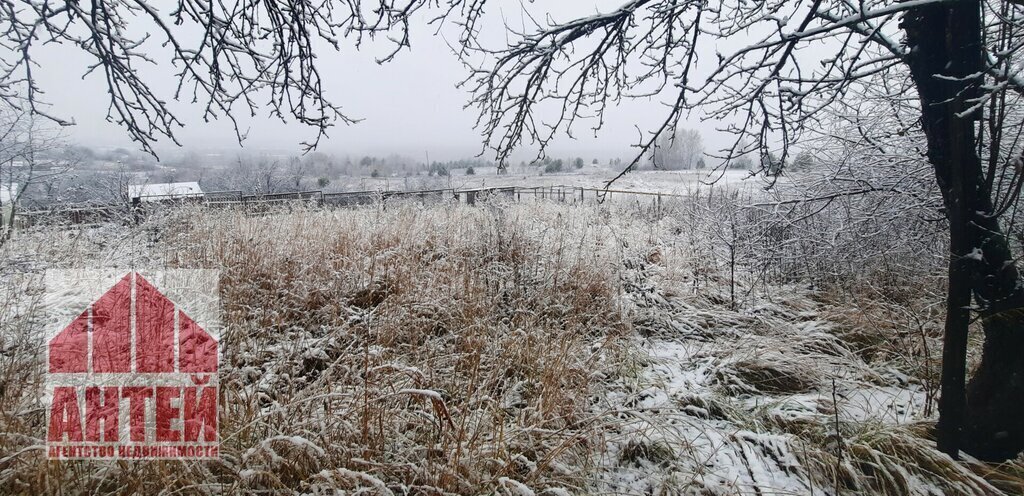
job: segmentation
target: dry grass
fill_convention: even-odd
[[[409,205],[380,210],[326,212],[301,211],[286,217],[255,217],[236,212],[183,212],[160,222],[160,244],[149,244],[144,256],[171,267],[220,269],[224,330],[222,341],[222,460],[218,462],[101,463],[97,462],[46,463],[39,448],[43,416],[22,410],[39,378],[38,353],[24,353],[25,346],[5,339],[29,333],[5,332],[3,372],[5,389],[0,481],[14,492],[232,492],[307,490],[332,482],[351,489],[381,484],[397,492],[474,494],[506,477],[536,488],[582,486],[581,474],[561,469],[589,456],[588,433],[594,421],[585,413],[601,346],[611,346],[626,329],[616,300],[617,282],[610,268],[618,256],[610,231],[591,227],[580,211],[544,209],[424,209]],[[55,236],[39,233],[62,246],[40,256],[47,266],[90,266],[116,260],[121,244],[77,260],[56,256],[59,248],[74,250],[83,240],[75,235]],[[107,234],[126,237],[147,235],[126,230]],[[19,246],[31,249],[34,239],[26,236]]]
[[[930,414],[936,406],[939,389],[942,347],[942,298],[937,293],[940,288],[919,289],[917,298],[905,298],[905,303],[899,304],[871,292],[848,293],[840,297],[833,295],[823,295],[821,299],[826,307],[825,313],[828,319],[837,324],[830,331],[840,339],[866,363],[876,368],[890,367],[906,375],[906,380],[920,383],[926,391],[928,405],[926,412]],[[969,353],[969,369],[973,369],[980,359],[981,342],[979,333],[973,333]]]
[[[768,284],[753,261],[740,269],[737,308],[732,308],[723,258],[682,203],[654,217],[627,205],[572,207],[545,203],[470,207],[400,205],[335,212],[300,209],[261,217],[234,211],[179,210],[139,226],[25,232],[4,250],[0,269],[0,486],[3,492],[26,494],[212,494],[563,494],[601,491],[730,494],[788,492],[825,494],[986,493],[1019,489],[1019,465],[959,464],[937,453],[925,430],[844,416],[837,434],[831,420],[839,405],[828,403],[828,379],[842,371],[841,386],[851,392],[864,385],[894,387],[893,366],[919,384],[932,374],[934,364],[922,358],[933,343],[935,314],[924,313],[919,328],[906,314],[920,309],[904,301],[843,306],[843,300]],[[42,344],[37,331],[41,271],[47,268],[132,267],[219,268],[224,334],[221,340],[221,460],[209,462],[47,462],[42,449],[45,420],[40,402]],[[668,384],[682,367],[696,382]],[[670,344],[687,354],[653,357]],[[907,343],[892,345],[894,331]]]

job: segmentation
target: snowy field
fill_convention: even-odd
[[[513,167],[507,174],[498,175],[495,168],[476,167],[473,175],[465,175],[465,169],[453,169],[448,177],[436,177],[414,176],[409,178],[393,177],[383,177],[343,178],[336,183],[348,190],[412,190],[442,188],[466,189],[500,187],[539,187],[562,186],[603,189],[608,182],[617,176],[620,171],[604,166],[586,166],[582,169],[559,173],[539,174],[536,168]],[[609,189],[632,191],[675,194],[687,194],[697,190],[708,190],[725,187],[740,188],[764,188],[769,182],[762,176],[753,176],[750,171],[733,170],[716,172],[712,170],[668,171],[641,170],[626,174],[612,184]]]
[[[891,263],[866,258],[842,287],[785,280],[764,269],[756,237],[733,265],[720,235],[722,223],[738,216],[681,200],[655,215],[622,205],[567,206],[545,202],[427,207],[411,204],[385,210],[300,211],[260,217],[232,211],[179,210],[133,228],[111,225],[79,230],[39,230],[20,233],[0,260],[4,296],[0,314],[0,399],[0,486],[14,492],[263,493],[286,494],[1013,494],[1019,489],[1016,464],[996,469],[973,462],[957,463],[934,449],[934,386],[941,320],[927,282],[886,271],[909,266],[892,238]],[[49,268],[129,267],[135,266],[220,269],[223,310],[221,460],[138,464],[71,462],[57,468],[45,462],[42,413],[37,407],[42,344],[36,327],[42,270]],[[829,250],[800,258],[801,268],[830,263],[844,241],[832,238]],[[659,184],[665,173],[631,175],[637,188]]]

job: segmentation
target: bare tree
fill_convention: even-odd
[[[638,143],[640,151],[623,175],[652,148],[663,133],[673,134],[682,116],[691,111],[725,122],[738,139],[720,155],[726,158],[757,151],[763,166],[788,163],[789,146],[811,130],[857,81],[881,73],[911,76],[907,95],[918,101],[923,144],[941,192],[951,234],[948,306],[939,433],[939,448],[956,457],[960,449],[993,461],[1013,457],[1024,448],[1024,404],[1016,400],[1024,394],[1024,289],[1001,219],[1017,197],[993,201],[994,169],[983,167],[979,151],[1001,163],[1017,160],[1020,148],[1006,148],[992,134],[1019,134],[1004,119],[985,138],[976,122],[1003,113],[1014,96],[1024,91],[1024,83],[1018,75],[1024,7],[1012,2],[922,0],[725,2],[713,5],[703,1],[632,0],[609,12],[563,22],[537,23],[515,37],[506,48],[477,47],[475,55],[487,58],[469,78],[487,143],[502,157],[526,139],[544,146],[558,133],[568,131],[589,111],[599,128],[607,106],[624,98],[669,92],[673,95],[667,112]],[[980,317],[987,335],[982,361],[967,392],[965,362],[967,328],[973,311]],[[540,119],[542,106],[554,107],[554,119]],[[751,148],[741,149],[742,138],[750,138]]]
[[[205,119],[227,118],[233,122],[240,141],[245,136],[235,117],[241,114],[254,115],[266,107],[275,118],[295,120],[317,131],[307,145],[312,149],[335,123],[355,123],[324,95],[314,47],[339,48],[345,38],[357,46],[377,33],[399,32],[389,37],[397,51],[409,45],[407,31],[411,14],[434,2],[385,0],[366,2],[355,0],[206,2],[199,0],[179,0],[162,7],[143,0],[100,0],[85,3],[24,0],[0,2],[0,100],[9,106],[34,112],[66,126],[74,123],[50,110],[43,98],[45,91],[36,75],[34,57],[43,44],[61,44],[90,58],[88,73],[100,73],[108,86],[109,104],[108,119],[123,126],[131,138],[152,154],[154,141],[163,137],[175,141],[175,130],[183,124],[168,106],[169,97],[203,105]],[[177,85],[171,95],[159,94],[137,69],[160,58],[170,59],[176,68]],[[465,20],[472,24],[477,15],[468,11]],[[450,8],[457,12],[460,2],[455,2]]]
[[[43,126],[30,112],[14,111],[0,112],[0,185],[7,194],[7,203],[0,202],[0,208],[5,208],[7,212],[0,227],[0,245],[4,244],[12,236],[19,207],[30,188],[38,184],[44,184],[72,169],[74,161],[66,156],[56,158],[56,153],[63,145],[60,134],[53,129]]]
[[[292,181],[296,181],[296,175],[283,171],[279,160],[264,155],[253,157],[239,155],[236,159],[234,166],[227,172],[226,185],[228,189],[239,189],[248,194],[263,195],[278,193]],[[298,181],[301,182],[301,176],[297,176]]]
[[[817,161],[816,160],[813,153],[805,149],[797,153],[789,165],[789,170],[804,172],[814,168]]]
[[[690,129],[677,129],[674,135],[664,134],[660,137],[648,154],[650,163],[656,168],[671,170],[688,170],[697,168],[697,164],[702,158],[704,154],[703,140],[699,131]]]
[[[308,167],[306,163],[294,156],[288,163],[285,174],[288,182],[288,187],[294,191],[302,191],[304,180],[308,172]]]

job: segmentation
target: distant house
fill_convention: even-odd
[[[151,202],[175,199],[179,199],[203,196],[203,192],[197,182],[177,182],[175,183],[155,183],[129,186],[129,198],[133,201]]]

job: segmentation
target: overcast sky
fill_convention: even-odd
[[[336,127],[321,148],[325,151],[358,154],[395,152],[416,157],[451,158],[473,155],[480,151],[481,137],[474,128],[475,108],[464,109],[469,94],[454,87],[467,73],[441,36],[434,36],[434,28],[421,25],[413,27],[412,50],[403,52],[397,60],[381,66],[373,60],[382,47],[357,50],[344,45],[341,52],[321,51],[320,66],[329,98],[341,105],[348,115],[365,119],[357,125]],[[56,113],[73,118],[77,124],[68,133],[71,140],[90,146],[132,146],[123,129],[105,121],[107,106],[105,85],[98,74],[81,79],[87,59],[71,46],[50,46],[35,54],[40,67],[38,76]],[[577,129],[576,140],[562,138],[553,145],[553,153],[601,157],[627,156],[638,139],[637,124],[646,130],[666,111],[658,99],[628,102],[610,112],[608,122],[596,138],[583,127]],[[231,126],[226,120],[210,123],[202,122],[200,108],[184,103],[172,105],[186,126],[176,134],[186,148],[237,149]],[[249,132],[246,149],[299,153],[301,141],[313,137],[312,130],[296,124],[284,124],[266,116],[242,122]],[[619,4],[617,0],[605,0],[596,2],[566,1],[531,3],[526,5],[535,16],[549,14],[560,20],[607,11]],[[521,23],[522,7],[518,1],[506,0],[490,4],[484,28],[486,36],[503,40],[505,22]],[[170,101],[174,81],[168,65],[143,70]],[[694,121],[689,124],[704,131],[709,145],[714,145],[713,125]],[[166,149],[174,144],[164,143],[160,148]]]

